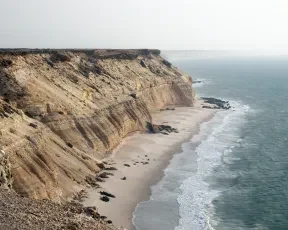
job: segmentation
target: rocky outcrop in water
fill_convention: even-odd
[[[224,101],[219,99],[213,98],[202,97],[202,99],[203,99],[205,103],[213,105],[214,106],[206,106],[208,105],[202,106],[203,108],[214,109],[224,109],[226,110],[231,109],[231,104],[230,106],[229,101]]]
[[[192,79],[179,71],[161,57],[159,50],[37,50],[17,49],[15,50],[0,50],[0,143],[8,157],[11,164],[11,171],[14,180],[9,182],[16,191],[22,195],[34,198],[47,198],[60,201],[83,189],[92,180],[86,180],[90,176],[94,176],[101,170],[100,163],[130,132],[146,130],[146,122],[152,122],[151,111],[163,109],[168,105],[175,105],[192,106],[194,98],[192,88]]]

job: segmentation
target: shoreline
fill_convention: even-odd
[[[170,133],[169,135],[145,133],[138,133],[131,135],[124,139],[120,145],[115,149],[110,157],[105,161],[112,162],[111,166],[116,167],[117,171],[108,171],[114,174],[104,182],[98,184],[102,187],[97,189],[91,188],[87,189],[87,198],[82,202],[86,206],[96,206],[99,212],[113,222],[115,226],[122,227],[128,230],[136,230],[133,224],[134,212],[139,203],[150,199],[151,193],[151,187],[159,182],[165,176],[164,172],[174,155],[180,153],[182,144],[188,142],[194,135],[198,133],[200,124],[211,119],[217,111],[209,109],[202,108],[202,101],[198,101],[194,107],[177,107],[175,111],[166,111],[158,112],[153,114],[153,123],[158,124],[167,124],[177,129],[180,133]],[[111,198],[109,202],[104,202],[100,200],[100,191],[106,191],[116,196],[116,198]],[[122,180],[125,176],[127,180]]]

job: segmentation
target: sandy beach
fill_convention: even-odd
[[[173,111],[170,110],[158,112],[153,114],[153,124],[165,124],[177,129],[180,133],[170,133],[169,135],[144,133],[137,133],[127,137],[113,153],[107,161],[114,162],[112,166],[117,168],[117,171],[111,171],[114,175],[104,181],[106,182],[100,183],[101,189],[88,189],[88,198],[82,203],[86,206],[96,206],[101,214],[107,216],[116,226],[131,230],[135,229],[132,223],[133,213],[137,204],[142,201],[148,200],[151,193],[150,186],[154,185],[162,178],[164,169],[166,168],[174,154],[181,151],[181,144],[188,141],[194,134],[198,132],[200,124],[210,119],[216,111],[211,109],[203,109],[199,100],[194,107],[178,107]],[[104,202],[100,200],[100,191],[106,191],[116,196],[116,198],[111,198],[109,202]],[[126,180],[121,179],[126,176]],[[130,164],[126,167],[124,164]]]

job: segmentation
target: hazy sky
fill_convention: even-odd
[[[80,0],[0,0],[0,48],[24,47],[37,48],[142,48],[177,49],[238,49],[242,50],[253,49],[262,49],[288,52],[288,0]]]

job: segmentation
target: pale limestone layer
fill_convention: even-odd
[[[86,176],[99,172],[98,162],[107,156],[121,141],[128,133],[145,130],[146,122],[152,121],[151,112],[171,104],[189,106],[193,105],[192,79],[179,71],[161,58],[156,51],[141,51],[66,51],[15,53],[0,53],[0,92],[2,107],[8,105],[15,110],[11,114],[1,116],[0,122],[1,134],[0,142],[4,149],[10,156],[11,167],[14,178],[13,187],[18,193],[34,198],[48,198],[56,200],[66,198],[86,185],[85,180]],[[30,126],[30,123],[36,123],[37,127]]]

